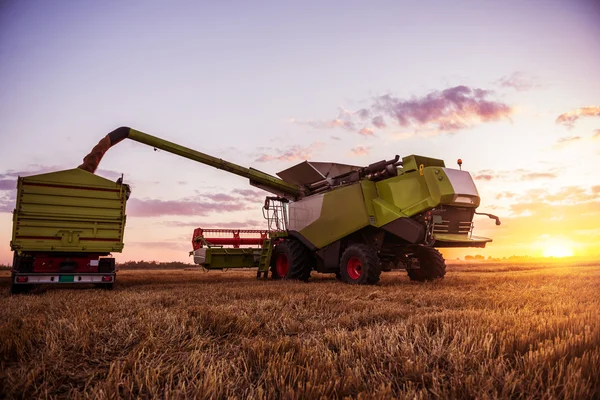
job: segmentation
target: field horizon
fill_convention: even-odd
[[[600,300],[596,292],[600,284],[600,262],[578,263],[450,263],[445,280],[421,284],[409,280],[404,271],[384,273],[378,286],[350,286],[337,281],[332,276],[315,274],[309,283],[286,281],[256,280],[254,271],[203,272],[197,269],[163,270],[120,270],[114,292],[82,287],[37,289],[30,295],[9,296],[9,271],[0,271],[0,397],[17,398],[35,397],[106,398],[137,397],[183,398],[343,398],[531,398],[600,398]]]

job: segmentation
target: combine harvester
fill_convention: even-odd
[[[414,155],[382,161],[364,167],[333,163],[306,161],[278,173],[279,178],[252,168],[246,168],[126,127],[121,127],[110,133],[97,144],[77,169],[19,178],[11,248],[15,251],[12,279],[12,292],[23,292],[33,283],[99,283],[110,289],[115,280],[114,259],[105,257],[110,253],[122,251],[125,220],[125,205],[131,191],[120,179],[116,183],[93,175],[108,148],[127,138],[249,179],[250,184],[275,195],[266,197],[262,211],[269,224],[265,231],[195,229],[192,241],[194,261],[207,269],[258,268],[257,277],[267,277],[270,270],[273,279],[308,280],[312,271],[335,274],[342,281],[352,284],[376,284],[382,271],[406,269],[411,280],[423,281],[441,278],[445,275],[445,261],[436,248],[453,247],[484,247],[492,239],[472,236],[474,214],[482,214],[499,221],[495,215],[475,212],[481,201],[469,172],[447,168],[442,160]]]

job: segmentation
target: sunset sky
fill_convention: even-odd
[[[499,228],[486,218],[476,218],[475,234],[495,239],[486,249],[460,249],[444,253],[450,258],[479,253],[488,256],[600,256],[600,3],[594,0],[532,1],[306,1],[300,2],[192,1],[0,1],[0,264],[13,260],[9,246],[17,176],[74,168],[104,135],[122,124],[239,164],[274,174],[306,159],[364,165],[383,159],[415,154],[443,159],[452,168],[459,157],[475,179],[482,200],[478,211],[496,213],[503,221]],[[97,174],[113,180],[122,174],[133,190],[128,206],[124,251],[116,260],[193,261],[187,256],[194,227],[265,227],[260,209],[265,192],[253,188],[242,178],[127,140],[108,151]]]

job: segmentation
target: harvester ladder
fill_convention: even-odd
[[[259,266],[257,274],[257,278],[261,278],[261,273],[265,279],[268,277],[270,262],[273,248],[272,244],[272,240],[270,238],[264,240],[262,246],[261,253],[259,261]]]

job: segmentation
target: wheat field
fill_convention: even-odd
[[[256,281],[254,271],[203,272],[198,270],[120,271],[116,290],[41,288],[28,295],[9,296],[9,272],[0,272],[0,397],[17,398],[47,397],[92,398],[381,398],[600,398],[600,263],[580,264],[492,264],[449,266],[445,280],[426,284],[410,282],[404,271],[385,273],[377,286],[356,287],[343,284],[329,276],[316,274],[309,283],[278,281]]]

